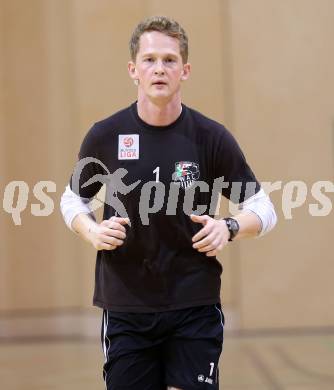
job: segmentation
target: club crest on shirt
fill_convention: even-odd
[[[198,163],[187,161],[181,161],[175,163],[175,171],[172,176],[173,181],[179,183],[180,183],[181,188],[185,190],[189,188],[193,185],[194,181],[198,180],[199,176],[200,176],[199,165]]]
[[[139,135],[137,134],[119,134],[118,143],[118,159],[121,160],[128,160],[139,159]]]

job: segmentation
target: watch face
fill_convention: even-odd
[[[230,233],[230,237],[229,241],[232,241],[233,239],[237,234],[239,230],[239,226],[238,221],[232,218],[226,218],[226,222],[228,229]]]
[[[230,222],[230,227],[232,231],[233,229],[233,232],[237,233],[239,229],[239,226],[237,221],[233,219],[231,219]]]

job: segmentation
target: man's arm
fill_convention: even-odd
[[[262,223],[260,218],[254,213],[248,211],[244,211],[232,217],[232,218],[236,219],[239,225],[239,229],[238,233],[233,240],[233,241],[238,240],[245,238],[253,238],[259,236],[261,232],[262,227]]]
[[[233,240],[238,240],[244,238],[256,237],[264,235],[273,229],[277,221],[277,217],[275,212],[274,207],[269,198],[262,189],[258,193],[238,206],[241,212],[233,217],[239,223],[239,231]],[[198,216],[191,215],[192,222],[201,223],[203,227],[193,238],[193,248],[201,252],[206,252],[206,256],[216,256],[219,251],[228,243],[230,237],[230,233],[224,219],[217,220],[207,215]]]
[[[122,245],[126,236],[126,230],[124,225],[129,224],[128,218],[113,217],[100,223],[96,222],[94,214],[89,206],[89,199],[78,196],[67,186],[62,196],[60,204],[61,211],[66,224],[70,229],[78,234],[86,241],[93,245],[96,250],[113,250]]]

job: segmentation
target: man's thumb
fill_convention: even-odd
[[[207,219],[205,215],[199,215],[191,214],[190,217],[193,222],[200,223],[204,224],[204,223],[206,220]]]

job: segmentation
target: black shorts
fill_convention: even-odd
[[[179,310],[154,313],[123,313],[107,310],[103,311],[101,338],[105,359],[103,374],[107,390],[127,389],[132,390],[166,390],[167,385],[187,390],[203,389],[214,390],[219,389],[218,378],[218,363],[223,344],[224,315],[219,304],[212,305],[195,307]]]

